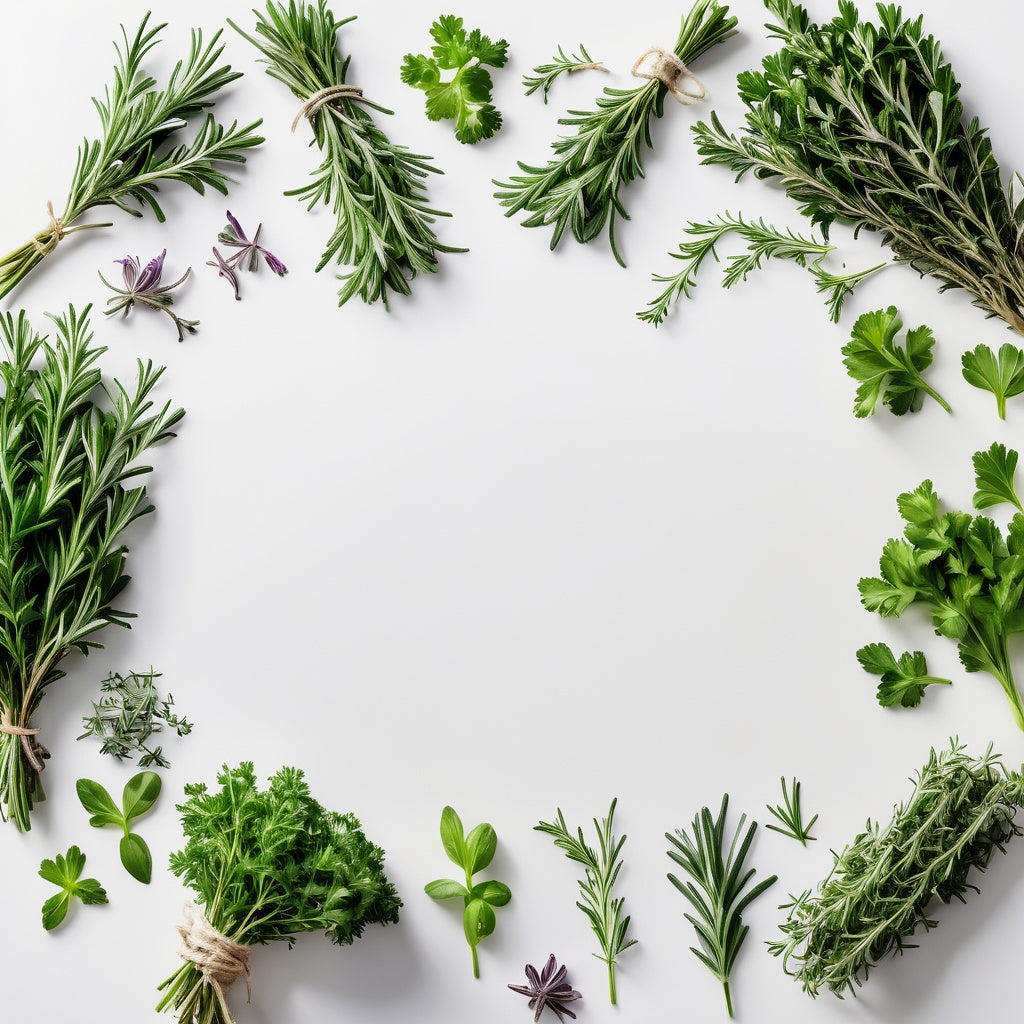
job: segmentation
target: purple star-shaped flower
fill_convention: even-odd
[[[259,224],[251,241],[246,235],[237,219],[227,210],[228,225],[218,234],[218,242],[236,251],[224,259],[215,247],[213,248],[214,261],[208,261],[207,265],[215,267],[221,276],[225,277],[233,287],[236,299],[240,299],[237,271],[244,270],[255,273],[259,268],[261,257],[271,271],[281,277],[287,273],[287,268],[280,259],[260,244],[263,223]]]
[[[563,1014],[575,1020],[576,1014],[567,1008],[565,1004],[581,999],[581,993],[571,988],[567,980],[567,970],[565,966],[558,966],[555,956],[551,954],[541,973],[532,965],[526,964],[525,971],[528,982],[527,986],[509,984],[508,988],[528,997],[530,1009],[535,1009],[534,1022],[538,1022],[545,1007],[550,1008],[558,1018],[564,1024]]]
[[[122,266],[123,289],[111,284],[99,273],[102,282],[116,294],[108,300],[107,316],[121,313],[125,318],[137,302],[152,309],[165,312],[174,322],[178,330],[179,342],[184,340],[185,331],[195,334],[198,322],[181,319],[169,308],[173,303],[171,292],[185,281],[191,273],[191,267],[175,282],[165,285],[160,284],[166,252],[165,248],[159,256],[152,259],[142,269],[139,258],[131,255],[114,261]]]

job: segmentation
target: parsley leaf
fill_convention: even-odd
[[[491,102],[493,85],[491,77],[485,66],[500,68],[506,64],[508,43],[503,39],[494,42],[476,28],[467,34],[461,17],[443,15],[431,25],[430,33],[436,44],[431,48],[432,58],[422,54],[406,54],[400,71],[403,82],[426,92],[426,113],[430,120],[456,120],[455,135],[460,142],[471,144],[493,136],[501,127],[503,117]],[[441,81],[441,70],[455,70],[455,76],[448,81]]]
[[[42,909],[42,924],[47,931],[57,927],[66,917],[72,898],[77,897],[86,905],[108,904],[106,892],[95,878],[80,879],[86,858],[78,846],[71,846],[65,855],[58,854],[54,859],[43,859],[38,873],[41,877],[57,886],[61,891],[46,900]]]
[[[932,362],[931,350],[935,340],[930,328],[924,326],[908,331],[903,345],[896,342],[896,336],[903,325],[895,305],[886,309],[865,313],[854,324],[850,341],[843,347],[844,363],[850,376],[861,383],[857,390],[854,410],[856,417],[866,417],[874,412],[879,401],[888,406],[896,416],[919,410],[924,394],[930,395],[949,413],[951,407],[923,380],[922,373]]]
[[[1024,509],[1014,489],[1014,475],[1019,453],[996,441],[987,452],[976,452],[973,457],[977,490],[973,498],[974,508],[981,510],[1003,503],[1013,504],[1020,512]]]
[[[999,418],[1006,420],[1006,398],[1015,396],[1024,392],[1024,350],[1005,342],[996,357],[987,345],[979,344],[974,350],[966,352],[962,355],[963,376],[972,386],[992,392],[996,396]]]
[[[885,643],[872,643],[856,651],[856,657],[865,671],[881,677],[877,692],[878,703],[884,707],[900,704],[905,707],[917,707],[922,700],[926,686],[933,684],[951,685],[951,680],[928,675],[925,655],[921,651],[905,652],[897,659]]]

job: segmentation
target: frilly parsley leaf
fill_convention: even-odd
[[[881,677],[877,692],[878,703],[884,707],[900,704],[905,707],[917,707],[922,700],[926,686],[933,684],[951,685],[951,680],[928,675],[925,656],[922,651],[905,652],[897,659],[889,647],[883,643],[872,643],[856,651],[856,657],[865,671]]]
[[[977,490],[973,498],[974,508],[981,510],[1003,503],[1013,504],[1020,512],[1024,509],[1014,489],[1014,476],[1019,453],[995,441],[987,452],[977,451],[973,457],[973,464],[975,469]]]
[[[462,143],[474,143],[492,136],[500,129],[502,122],[501,113],[491,104],[493,82],[485,66],[500,68],[506,63],[508,43],[504,39],[494,42],[476,28],[467,34],[461,17],[443,15],[431,25],[430,33],[435,42],[431,50],[432,58],[422,54],[407,54],[404,58],[400,74],[404,83],[426,91],[426,113],[430,120],[456,120],[455,137]],[[454,78],[442,82],[441,69],[455,71]]]
[[[974,350],[966,352],[962,355],[963,376],[972,386],[989,391],[996,396],[999,418],[1006,419],[1006,398],[1015,396],[1024,392],[1024,351],[1009,343],[1004,343],[996,356],[987,345],[979,344]]]

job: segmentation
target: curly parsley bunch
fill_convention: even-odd
[[[326,811],[311,795],[301,770],[286,766],[273,776],[266,791],[258,790],[252,762],[245,762],[233,769],[225,765],[218,777],[219,791],[210,792],[203,783],[185,786],[186,802],[178,806],[187,845],[171,856],[171,870],[196,892],[201,911],[189,911],[194,920],[180,930],[185,963],[159,987],[166,991],[157,1010],[173,1008],[182,1023],[232,1024],[223,992],[235,978],[247,972],[248,947],[280,940],[290,942],[301,932],[325,931],[334,944],[351,944],[369,923],[396,923],[401,900],[382,870],[384,851],[367,840],[355,816]]]

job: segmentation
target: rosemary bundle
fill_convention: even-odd
[[[40,776],[48,756],[32,720],[48,687],[65,676],[60,664],[69,653],[102,646],[92,637],[110,622],[127,627],[130,614],[111,605],[130,580],[124,571],[128,551],[119,537],[131,523],[152,510],[144,487],[129,482],[151,470],[137,461],[148,449],[173,435],[172,429],[185,413],[167,404],[154,413],[151,395],[164,370],[140,361],[134,391],[115,381],[108,387],[95,364],[106,349],[93,346],[87,306],[80,315],[73,309],[54,319],[58,337],[51,343],[32,330],[24,314],[0,316],[0,334],[9,356],[0,365],[4,391],[0,404],[0,806],[19,829],[28,831],[33,801],[43,798]],[[101,387],[109,401],[103,408],[94,399]]]
[[[265,141],[254,133],[261,121],[240,128],[235,121],[226,129],[209,113],[190,142],[180,143],[179,134],[191,118],[212,106],[218,91],[242,76],[227,65],[216,66],[223,48],[219,43],[219,31],[205,44],[200,30],[193,30],[188,55],[177,64],[163,90],[155,88],[157,82],[142,71],[142,61],[157,42],[164,24],[150,27],[147,13],[131,41],[122,26],[124,45],[114,44],[117,57],[113,84],[105,90],[103,98],[93,100],[101,121],[102,137],[81,144],[71,186],[63,211],[58,216],[49,203],[50,225],[0,260],[0,299],[7,294],[70,234],[111,224],[76,223],[89,209],[112,204],[137,217],[148,206],[161,222],[166,218],[155,196],[163,183],[180,181],[202,194],[207,186],[226,195],[229,180],[217,165],[221,162],[245,162],[245,152]]]
[[[552,143],[553,157],[544,167],[519,162],[523,175],[513,175],[508,183],[495,181],[500,190],[494,195],[507,210],[506,217],[526,210],[525,227],[553,226],[551,246],[554,250],[568,226],[576,240],[586,244],[607,229],[610,246],[619,265],[625,265],[615,240],[615,219],[630,219],[619,193],[623,187],[644,174],[642,164],[643,150],[653,148],[650,127],[652,118],[661,118],[670,81],[675,96],[686,101],[700,98],[704,94],[681,89],[674,82],[692,74],[684,67],[736,32],[737,18],[728,16],[729,8],[712,0],[698,0],[682,21],[673,54],[651,51],[658,64],[658,73],[641,73],[639,60],[633,74],[650,79],[644,85],[628,90],[605,88],[594,111],[572,111],[558,123],[575,129],[574,133]]]
[[[307,203],[310,211],[320,203],[332,207],[338,223],[317,266],[318,272],[333,260],[354,268],[340,277],[339,307],[357,294],[366,304],[381,300],[387,308],[389,291],[410,294],[410,279],[421,273],[436,273],[439,254],[465,251],[440,243],[432,227],[436,217],[451,215],[427,206],[424,180],[429,173],[441,173],[428,158],[392,143],[374,121],[367,108],[389,115],[393,112],[364,97],[361,89],[346,82],[350,57],[342,55],[336,37],[340,28],[356,16],[336,20],[323,0],[314,5],[290,0],[288,6],[268,0],[265,14],[258,13],[254,36],[246,33],[229,19],[229,24],[261,51],[268,75],[284,83],[303,104],[292,129],[305,117],[311,124],[315,142],[324,159],[308,185],[285,192]]]
[[[765,0],[777,23],[768,29],[783,45],[763,60],[761,69],[739,75],[739,94],[746,107],[746,129],[738,135],[728,132],[715,114],[694,129],[705,164],[725,164],[740,177],[751,171],[757,178],[776,178],[805,213],[826,232],[834,220],[881,232],[897,259],[937,278],[944,288],[963,287],[972,294],[976,305],[1024,334],[1024,201],[1005,185],[988,136],[976,117],[966,120],[958,81],[934,37],[924,34],[921,18],[905,19],[899,6],[878,5],[877,23],[861,19],[854,2],[840,0],[838,16],[824,25],[813,24],[804,8],[788,0]]]
[[[962,900],[975,885],[969,879],[973,869],[984,870],[995,852],[1022,830],[1013,822],[1017,811],[1024,803],[1024,780],[1019,774],[1007,772],[990,747],[980,758],[971,757],[955,740],[939,754],[933,748],[907,802],[897,807],[889,824],[871,823],[835,858],[833,869],[814,895],[807,891],[787,905],[789,919],[780,927],[785,937],[769,944],[770,952],[783,958],[783,967],[814,997],[824,986],[840,998],[866,980],[872,967],[889,954],[903,953],[917,931],[938,926],[927,912],[932,901]]]

